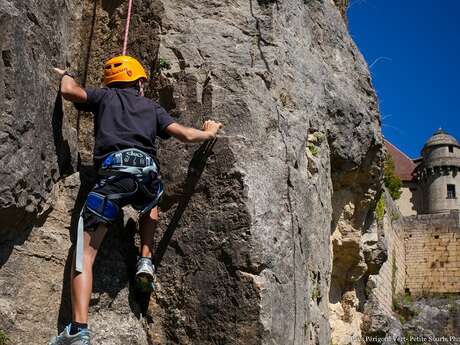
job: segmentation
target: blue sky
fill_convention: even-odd
[[[458,118],[460,111],[460,18],[460,0],[350,0],[350,7],[348,13],[350,33],[370,66],[373,84],[378,94],[383,125],[384,136],[412,158],[418,157],[425,141],[437,128],[441,127],[460,140],[460,125]]]

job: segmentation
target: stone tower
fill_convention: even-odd
[[[439,129],[428,140],[421,151],[422,155],[422,160],[416,169],[416,174],[419,185],[423,192],[423,213],[438,213],[456,209],[460,209],[460,202],[458,196],[460,185],[460,146],[456,139],[441,129]]]

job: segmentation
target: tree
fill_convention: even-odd
[[[395,165],[393,160],[391,156],[387,153],[384,165],[384,183],[390,194],[393,200],[399,199],[402,193],[401,189],[402,185],[402,181],[395,173]]]

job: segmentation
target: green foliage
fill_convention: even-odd
[[[385,202],[383,193],[382,193],[378,202],[377,203],[375,213],[376,211],[376,216],[378,223],[382,224],[384,216],[385,212]]]
[[[309,324],[306,320],[304,324],[304,335],[306,338],[309,334]]]
[[[402,191],[401,193],[402,182],[400,178],[395,174],[395,165],[393,160],[390,155],[387,155],[385,160],[384,167],[384,183],[390,194],[393,200],[396,200],[400,198]]]
[[[319,151],[318,147],[313,144],[309,143],[311,144],[308,144],[308,148],[310,152],[311,152],[314,157],[317,157],[319,153]]]
[[[322,297],[320,282],[320,277],[319,272],[312,271],[311,273],[310,271],[311,292],[311,299],[317,302],[318,303],[321,301]]]
[[[321,299],[322,297],[321,291],[319,286],[315,285],[312,289],[311,294],[311,299],[317,301]]]
[[[0,345],[8,345],[9,343],[9,339],[5,333],[4,331],[0,330]]]
[[[418,315],[419,311],[414,309],[413,304],[414,300],[412,296],[408,294],[400,294],[400,295],[393,297],[393,309],[398,316],[401,323],[403,324],[409,321],[414,317]]]
[[[283,107],[287,107],[292,103],[290,99],[290,97],[288,93],[284,91],[282,91],[279,96],[280,101]]]
[[[393,248],[392,263],[392,272],[391,285],[392,293],[392,297],[393,299],[396,293],[396,274],[398,269],[396,263],[396,254],[394,249]]]
[[[414,302],[414,297],[413,299],[412,295],[406,293],[404,294],[400,294],[399,299],[399,303],[408,304],[410,304]]]
[[[390,213],[391,221],[395,221],[399,219],[399,214],[395,212],[392,212]]]
[[[167,59],[163,58],[159,58],[158,65],[158,71],[161,72],[163,70],[169,70],[171,68],[171,64]]]

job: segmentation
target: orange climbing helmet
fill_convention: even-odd
[[[143,67],[139,61],[134,58],[130,56],[124,55],[120,55],[112,58],[107,61],[104,66],[104,79],[103,81],[105,85],[109,85],[113,83],[124,82],[131,82],[137,80],[141,78],[147,79],[146,73]]]

